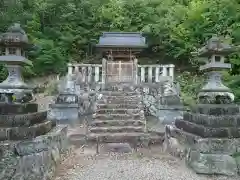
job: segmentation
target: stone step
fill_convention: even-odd
[[[96,112],[98,114],[107,114],[111,113],[112,115],[112,113],[123,114],[127,114],[131,115],[135,114],[134,115],[138,113],[140,113],[141,109],[137,108],[139,109],[125,109],[127,108],[123,109],[121,108],[118,108],[114,109],[97,109]]]
[[[141,101],[139,100],[133,100],[126,98],[127,99],[122,99],[118,100],[120,99],[116,100],[118,99],[112,100],[107,100],[105,99],[106,100],[102,99],[97,101],[97,104],[128,104],[133,105],[140,104]]]
[[[73,135],[69,135],[68,138],[70,144],[73,145],[77,147],[79,147],[87,143],[87,140],[86,135],[82,134],[71,134]]]
[[[164,141],[164,134],[163,136],[155,135],[150,135],[149,140],[149,145],[162,145]]]
[[[136,132],[128,133],[124,132],[126,133],[89,133],[88,136],[88,140],[91,141],[95,142],[98,141],[100,143],[121,143],[128,142],[136,145],[140,142],[145,140],[149,138],[149,134],[142,132]]]
[[[138,95],[138,93],[133,91],[126,92],[122,91],[101,91],[100,94],[110,96],[127,96]]]
[[[111,121],[107,120],[97,120],[93,121],[90,125],[93,127],[101,127],[116,126],[132,126],[130,125],[137,126],[145,126],[145,121],[141,120],[109,120]]]
[[[96,114],[94,118],[93,116],[93,119],[106,120],[118,120],[116,119],[123,120],[137,120],[141,119],[141,115],[139,114],[132,115],[126,114],[117,114],[114,113],[110,114]]]
[[[97,104],[97,108],[102,109],[118,108],[123,108],[132,109],[139,108],[140,105],[136,104],[131,104],[125,103],[121,104],[117,103],[119,104]]]
[[[105,95],[103,95],[102,98],[105,99],[103,98],[108,99],[126,99],[126,98],[130,99],[128,98],[133,99],[138,99],[142,97],[138,95],[124,96],[113,96],[109,95],[111,96]]]
[[[144,132],[144,126],[114,126],[110,127],[91,127],[89,131],[92,133],[116,133],[131,132]]]

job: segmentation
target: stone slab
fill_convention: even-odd
[[[217,116],[202,114],[198,114],[189,112],[185,112],[183,115],[183,120],[195,123],[197,124],[206,126],[211,127],[216,127],[214,128],[221,127],[235,127],[240,126],[240,114],[238,115],[233,115]]]
[[[180,143],[182,144],[186,144],[190,146],[193,146],[199,139],[203,139],[201,137],[191,133],[186,132],[178,128],[173,125],[166,125],[165,128],[165,138],[169,138],[172,137],[177,138]]]
[[[141,120],[142,118],[140,114],[136,114],[132,115],[128,114],[119,114],[116,113],[112,114],[98,114],[94,115],[93,119],[94,117],[94,119],[105,120]]]
[[[210,153],[225,154],[232,155],[238,152],[240,152],[240,138],[234,139],[236,138],[231,139],[227,138],[222,139],[214,138],[205,138],[203,139],[198,139],[194,146],[192,147],[196,150],[197,150],[202,153]]]
[[[234,158],[228,155],[220,154],[207,154],[201,153],[197,151],[193,150],[191,150],[188,155],[188,157],[186,160],[187,164],[197,173],[202,174],[214,175],[212,174],[219,175],[236,176],[238,172],[238,169],[237,164]]]
[[[22,141],[16,144],[15,147],[16,153],[21,156],[28,155],[41,152],[44,151],[46,151],[54,147],[58,147],[59,150],[62,151],[64,150],[64,147],[67,146],[63,144],[65,140],[66,142],[67,130],[67,126],[65,125],[61,126],[58,126],[54,128],[48,133],[45,135],[39,136],[34,139],[25,141]]]
[[[0,115],[0,126],[3,127],[7,127],[26,126],[30,126],[35,124],[40,123],[47,119],[47,112],[45,111],[43,112],[37,112],[25,114],[11,115]]]
[[[56,121],[58,125],[59,124],[71,124],[78,123],[79,119],[79,109],[78,107],[72,108],[64,107],[66,108],[53,108],[48,111],[47,115],[47,119],[49,120]]]
[[[133,145],[134,146],[138,146],[144,143],[146,141],[144,140],[149,140],[150,137],[151,136],[145,133],[141,133],[137,132],[138,133],[98,133],[89,133],[87,137],[87,139],[91,142],[108,143],[129,143]]]
[[[3,141],[1,142],[0,143],[0,159],[10,156],[14,155],[15,153],[15,144],[18,142],[10,141]]]
[[[124,109],[120,108],[114,108],[116,109],[111,108],[113,109],[98,109],[97,108],[96,113],[101,114],[110,114],[114,113],[125,114],[131,114],[129,115],[133,114],[136,114],[140,112],[142,110],[139,108],[130,109],[122,108]]]
[[[33,113],[38,111],[38,104],[34,103],[18,104],[14,104],[0,103],[0,114],[3,115],[7,115],[22,114]]]
[[[16,169],[11,179],[14,180],[24,179],[25,180],[40,180],[51,179],[54,177],[54,173],[56,169],[57,164],[60,162],[60,154],[57,148],[56,148],[46,151],[42,151],[42,152],[29,155],[21,157],[18,161],[18,164],[16,165]]]
[[[4,128],[0,128],[0,139],[1,141],[8,140],[21,140],[34,138],[34,137],[42,135],[50,131],[52,127],[53,123],[51,121],[47,121],[42,123],[27,127],[18,127]]]
[[[107,144],[104,144],[102,149],[104,152],[108,152],[123,153],[131,153],[133,150],[129,143],[106,143]]]
[[[238,105],[234,104],[197,104],[197,105],[190,107],[190,108],[193,113],[197,113],[209,115],[214,115],[218,116],[227,115],[236,115],[240,113],[240,110]]]
[[[215,128],[207,127],[186,121],[177,119],[175,122],[175,126],[178,128],[190,133],[195,134],[204,138],[210,137],[221,138],[240,138],[240,127],[231,127]]]

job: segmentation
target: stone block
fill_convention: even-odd
[[[238,156],[236,156],[234,157],[236,161],[238,170],[238,174],[240,175],[240,155]]]
[[[47,113],[46,111],[44,112],[38,112],[25,114],[11,115],[0,115],[0,126],[3,127],[8,127],[25,126],[30,126],[39,123],[43,122],[47,117]]]
[[[5,156],[7,157],[2,157],[0,163],[0,179],[3,180],[12,179],[12,177],[13,177],[16,170],[17,165],[20,158],[21,157],[11,156]]]
[[[109,152],[124,153],[131,153],[133,150],[129,143],[107,143],[103,145],[103,152]]]
[[[50,109],[47,114],[47,119],[49,120],[56,121],[57,124],[70,124],[75,125],[73,124],[78,124],[80,123],[79,118],[79,108],[77,104],[73,104],[73,106],[71,106],[67,104],[60,104],[63,106],[57,106],[56,104],[52,104],[52,107],[51,105]]]
[[[164,141],[163,146],[164,151],[169,153],[176,157],[182,158],[181,159],[185,157],[186,153],[185,153],[187,149],[185,145],[180,143],[178,139],[173,137],[165,137]]]
[[[16,149],[16,153],[21,156],[28,155],[41,152],[44,151],[46,151],[55,147],[56,147],[61,151],[65,150],[66,146],[67,146],[66,141],[67,141],[66,137],[67,133],[67,126],[60,126],[53,128],[50,132],[45,135],[39,136],[37,138],[30,140],[18,142],[15,147]]]
[[[206,153],[211,154],[211,153],[224,154],[232,155],[236,153],[238,151],[238,147],[240,147],[240,138],[236,139],[232,139],[226,138],[222,139],[214,138],[205,138],[203,139],[198,139],[194,146],[194,149],[197,150],[202,153]]]
[[[165,126],[165,134],[169,139],[169,137],[173,137],[177,139],[178,139],[178,141],[182,144],[190,145],[193,146],[200,138],[201,140],[201,137],[194,134],[190,133],[187,132],[177,128],[173,125],[169,125]]]
[[[10,135],[10,130],[12,129],[8,128],[0,128],[0,141],[8,140],[8,139]]]
[[[204,138],[210,137],[221,138],[239,138],[240,136],[240,128],[234,127],[229,127],[217,128],[207,127],[193,123],[187,121],[181,120],[176,120],[175,123],[176,127],[190,133],[195,134]]]
[[[38,111],[38,104],[33,103],[19,104],[12,104],[0,103],[0,114],[3,115],[9,115],[20,114],[24,114],[36,112]]]
[[[21,179],[28,180],[35,180],[52,179],[54,175],[55,169],[56,164],[57,164],[59,159],[53,158],[54,157],[60,157],[59,154],[60,153],[56,150],[50,149],[50,150],[25,156],[24,156],[20,158],[16,167],[16,170],[12,178],[12,180],[17,180]]]
[[[198,114],[189,112],[185,112],[183,115],[183,120],[195,123],[197,124],[206,126],[211,127],[217,128],[218,127],[233,127],[240,126],[240,115],[233,115],[217,116],[202,114]]]
[[[18,140],[29,139],[45,134],[51,130],[52,126],[53,125],[51,121],[47,121],[45,122],[28,127],[18,127],[4,128],[0,128],[0,140]]]
[[[24,142],[24,141],[12,143],[0,143],[0,152],[6,152],[8,151],[16,153],[14,154],[11,153],[7,156],[1,157],[0,166],[0,179],[4,179],[19,180],[21,179],[26,180],[48,180],[53,178],[56,167],[59,163],[60,159],[60,153],[66,150],[68,145],[67,140],[67,126],[58,126],[53,128],[50,132],[45,135],[37,137],[37,138],[32,140],[32,146],[30,146],[29,141]],[[44,141],[44,140],[48,140],[48,148],[43,148],[47,146]],[[37,148],[42,148],[42,152],[38,152]],[[42,139],[42,144],[36,144],[40,142]],[[33,145],[35,141],[35,145]],[[9,150],[6,149],[9,148]]]
[[[15,153],[15,144],[18,142],[11,142],[13,141],[5,142],[7,141],[3,141],[1,142],[0,143],[0,159],[1,159],[5,157],[13,156]]]
[[[198,104],[196,105],[191,107],[191,109],[193,113],[197,113],[209,115],[221,116],[224,115],[236,115],[240,113],[240,110],[238,105],[234,104]]]
[[[219,154],[208,154],[200,153],[199,151],[191,150],[190,149],[188,156],[186,160],[187,164],[197,173],[202,174],[215,175],[219,175],[236,176],[238,172],[237,164],[234,158],[229,155]]]

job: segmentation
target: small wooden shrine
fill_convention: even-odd
[[[96,46],[97,50],[102,54],[103,60],[103,70],[102,72],[105,77],[104,83],[133,83],[137,82],[137,56],[143,49],[147,47],[145,36],[144,38],[141,33],[136,33],[116,32],[106,32],[101,35],[99,42]]]

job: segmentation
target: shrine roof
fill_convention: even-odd
[[[142,33],[132,32],[104,32],[100,38],[99,37],[99,42],[100,43],[96,44],[96,47],[104,48],[105,47],[114,47],[119,48],[117,47],[124,48],[146,48],[147,46],[146,42],[146,38],[142,36]]]

